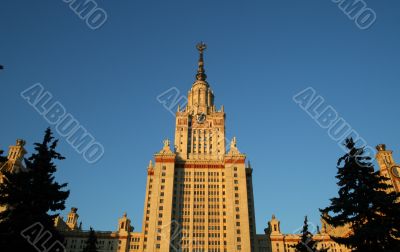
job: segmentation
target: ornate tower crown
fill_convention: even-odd
[[[192,86],[192,87],[188,93],[188,101],[187,105],[186,110],[191,112],[192,116],[195,116],[202,113],[206,114],[210,114],[211,110],[215,110],[214,105],[214,95],[207,81],[206,82],[207,76],[205,73],[204,64],[204,52],[207,47],[205,43],[201,42],[196,45],[196,47],[199,52],[198,68],[197,70],[196,79]]]
[[[204,68],[204,52],[207,47],[205,43],[201,42],[196,45],[199,55],[198,65],[196,79],[188,93],[187,100],[187,107],[181,111],[179,108],[176,117],[175,143],[174,146],[180,160],[221,160],[225,154],[225,114],[223,110],[218,111],[214,105],[214,95],[206,79],[207,77]]]

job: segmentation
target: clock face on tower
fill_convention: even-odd
[[[201,124],[205,122],[206,116],[204,113],[201,113],[197,115],[197,119],[196,117],[198,123]]]
[[[392,166],[391,171],[393,175],[397,178],[400,178],[400,166],[394,165],[396,166]]]

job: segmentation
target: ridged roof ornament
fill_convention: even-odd
[[[207,77],[205,73],[204,67],[204,63],[203,54],[204,50],[208,47],[207,46],[204,42],[201,42],[196,45],[197,50],[198,48],[199,54],[198,68],[196,76],[196,80],[201,81],[205,81]]]

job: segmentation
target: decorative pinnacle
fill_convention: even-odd
[[[23,146],[21,147],[25,146],[26,142],[25,141],[21,139],[17,139],[16,141],[16,145],[19,146]]]
[[[386,145],[384,144],[378,144],[376,147],[377,150],[380,151],[385,151],[386,149]]]
[[[198,80],[205,81],[207,77],[205,73],[204,66],[203,53],[207,46],[204,42],[201,42],[197,44],[196,47],[198,49],[199,53],[198,70],[197,69],[196,79]]]

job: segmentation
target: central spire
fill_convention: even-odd
[[[205,43],[203,42],[201,42],[197,44],[196,47],[198,49],[199,53],[198,70],[197,69],[196,80],[202,81],[205,81],[207,77],[205,73],[204,66],[203,53],[204,51],[207,47]]]

